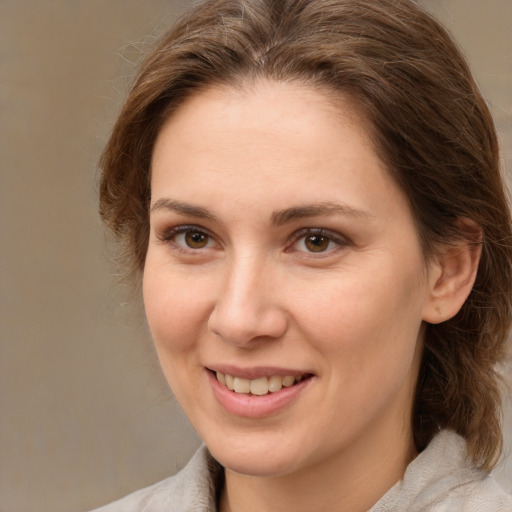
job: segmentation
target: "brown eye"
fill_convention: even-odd
[[[184,235],[184,240],[187,246],[193,249],[199,249],[203,248],[207,246],[209,241],[209,237],[207,234],[197,231],[187,231]]]
[[[346,237],[337,232],[321,228],[306,228],[294,233],[294,243],[288,247],[287,252],[295,252],[309,254],[313,257],[314,253],[319,257],[335,254],[340,250],[349,246],[351,242]]]
[[[328,249],[331,241],[328,237],[317,234],[312,234],[307,236],[306,235],[304,242],[305,246],[309,251],[314,252],[322,252]]]

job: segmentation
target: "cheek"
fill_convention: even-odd
[[[296,296],[297,318],[305,338],[314,343],[321,353],[347,370],[340,374],[340,378],[357,373],[363,377],[376,373],[384,377],[384,373],[391,372],[402,364],[405,368],[411,363],[417,342],[419,330],[422,323],[421,319],[423,288],[417,277],[417,267],[409,264],[410,272],[404,274],[396,265],[381,265],[378,272],[374,272],[370,279],[367,267],[360,272],[354,268],[344,275],[336,276],[326,283],[319,283],[307,297]]]
[[[395,287],[390,289],[390,281],[347,280],[321,299],[317,297],[312,306],[304,306],[301,326],[303,335],[315,347],[317,356],[321,354],[323,364],[319,364],[330,390],[325,395],[334,399],[331,414],[333,424],[358,425],[362,417],[375,417],[386,412],[397,396],[409,397],[416,383],[419,333],[421,325],[418,302],[409,292],[410,287],[407,282],[395,283]],[[403,404],[409,403],[405,397]]]
[[[143,287],[144,302],[147,320],[155,344],[159,354],[163,351],[176,353],[192,349],[198,338],[198,332],[206,327],[208,312],[207,299],[201,285],[201,280],[196,279],[192,283],[175,275],[170,276],[168,271],[159,271],[147,266],[144,274]]]
[[[148,265],[145,271],[143,283],[143,294],[147,321],[163,373],[174,395],[183,408],[186,414],[189,415],[187,404],[195,403],[197,399],[193,397],[196,389],[189,386],[190,378],[197,366],[197,351],[202,329],[204,329],[207,307],[200,301],[203,296],[197,282],[191,283],[170,272],[168,266],[163,265],[159,270]]]

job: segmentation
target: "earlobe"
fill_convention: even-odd
[[[457,221],[457,226],[462,232],[460,239],[444,246],[439,252],[429,271],[430,286],[428,299],[423,312],[423,320],[429,323],[436,324],[446,321],[455,316],[461,308],[472,290],[476,277],[481,254],[482,243],[482,230],[475,222],[469,219],[464,218]]]

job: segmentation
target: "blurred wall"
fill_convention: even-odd
[[[0,510],[7,512],[51,512],[87,510],[172,474],[185,464],[198,442],[160,376],[138,304],[125,304],[123,291],[115,286],[97,213],[95,182],[95,164],[141,53],[187,4],[186,0],[4,0],[0,2],[0,470]],[[424,4],[444,21],[460,41],[493,108],[502,141],[504,164],[512,173],[512,3],[508,0],[423,0]],[[497,472],[502,483],[512,490],[512,464],[509,458]],[[509,411],[507,430],[512,431]]]

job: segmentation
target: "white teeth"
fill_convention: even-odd
[[[295,378],[292,376],[285,376],[283,379],[283,385],[284,387],[288,387],[292,386],[295,382]]]
[[[233,387],[234,382],[234,378],[231,375],[225,374],[224,379],[225,377],[225,384],[228,389],[232,391],[234,390],[234,385]]]
[[[257,395],[260,396],[279,391],[284,387],[289,387],[304,379],[304,375],[294,376],[280,376],[262,377],[254,379],[249,379],[238,377],[234,377],[228,374],[224,374],[220,372],[216,372],[217,379],[221,384],[225,385],[228,389],[237,393]]]
[[[268,393],[269,391],[269,387],[268,380],[266,377],[264,377],[250,381],[250,390],[251,394],[256,395],[264,395]]]
[[[245,393],[245,394],[250,392],[251,385],[251,381],[248,379],[243,378],[235,377],[233,383],[233,387],[235,392],[238,393]]]
[[[278,376],[271,376],[269,380],[268,388],[270,392],[274,392],[279,391],[282,387],[283,382],[282,381],[282,377]]]

